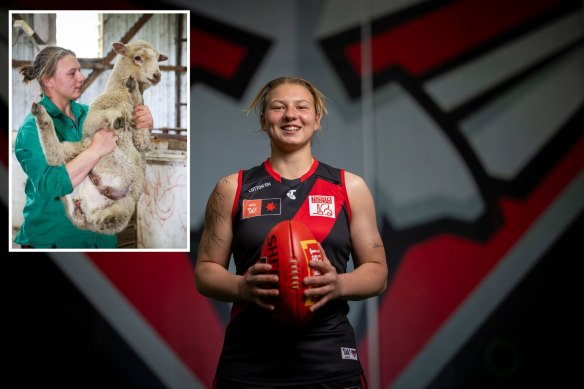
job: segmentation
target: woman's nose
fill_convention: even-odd
[[[284,116],[291,119],[296,118],[297,114],[296,110],[293,108],[290,108],[286,109]]]

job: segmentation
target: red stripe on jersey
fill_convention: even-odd
[[[364,374],[360,374],[360,378],[361,386],[362,389],[367,389],[367,385],[366,380]]]
[[[269,157],[264,163],[265,168],[268,173],[278,182],[280,183],[282,182],[282,178],[273,168],[270,162]]]
[[[341,174],[342,188],[344,195],[346,199],[346,206],[349,223],[351,220],[351,210],[349,198],[348,193],[346,188],[345,171],[344,169],[341,169]]]
[[[239,200],[241,192],[242,182],[243,170],[238,171],[238,181],[236,193],[234,197],[234,200],[232,208],[232,223],[235,219],[236,213]]]
[[[301,182],[303,182],[313,175],[317,168],[319,164],[318,160],[314,159],[312,164],[311,167],[308,172],[304,174],[301,178]]]
[[[282,179],[281,175],[274,170],[270,162],[270,161],[269,157],[265,162],[264,164],[267,171],[274,179],[281,183]],[[318,160],[314,159],[312,164],[308,172],[301,176],[301,182],[305,182],[304,181],[312,176],[316,170],[319,164]]]
[[[340,213],[346,202],[346,192],[341,186],[325,180],[317,178],[309,194],[293,218],[293,220],[299,221],[306,225],[311,231],[317,240],[321,242],[327,237],[335,224]]]

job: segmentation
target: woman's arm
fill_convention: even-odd
[[[85,150],[79,154],[73,159],[66,163],[66,169],[73,187],[78,186],[97,163],[102,156],[112,151],[117,147],[115,134],[113,130],[104,128],[104,129],[99,130],[94,134],[91,145]]]
[[[89,148],[65,165],[54,166],[48,165],[40,142],[36,123],[32,115],[29,115],[19,130],[16,139],[14,148],[15,154],[23,169],[38,195],[49,198],[64,196],[72,192],[74,186],[78,185],[96,163],[100,156],[114,149],[116,145],[113,133],[105,131],[97,131]]]
[[[335,269],[327,258],[322,261],[311,262],[311,266],[320,271],[321,275],[305,279],[305,284],[313,287],[305,291],[306,296],[314,296],[319,301],[310,310],[316,310],[332,299],[337,298],[352,300],[359,300],[378,295],[386,289],[388,272],[384,246],[377,227],[375,207],[372,196],[364,180],[359,176],[346,172],[345,177],[346,186],[351,208],[350,234],[352,247],[352,257],[356,268],[351,272],[338,275]]]
[[[341,275],[343,281],[341,297],[348,299],[362,299],[378,295],[384,291],[387,285],[388,270],[384,245],[377,227],[376,214],[373,198],[364,180],[359,176],[346,172],[345,177],[352,215],[350,228],[351,232],[352,252],[352,257],[355,264],[355,270],[350,273]]]
[[[219,181],[212,193],[207,204],[204,226],[195,267],[195,274],[196,286],[200,293],[206,296],[223,301],[233,302],[248,301],[268,309],[273,309],[273,306],[263,302],[261,297],[278,295],[277,289],[266,289],[261,286],[267,283],[276,283],[278,280],[277,276],[264,274],[271,266],[267,264],[256,264],[250,267],[244,276],[239,276],[228,271],[228,266],[231,253],[231,245],[233,237],[231,214],[237,189],[238,175],[233,174]]]

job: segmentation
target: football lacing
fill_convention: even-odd
[[[299,274],[298,260],[294,258],[290,258],[290,263],[291,271],[290,269],[291,279],[291,288],[294,289],[298,289],[300,285]]]

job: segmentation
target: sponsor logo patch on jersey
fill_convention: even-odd
[[[336,218],[335,207],[335,201],[334,196],[315,195],[311,195],[309,198],[309,212],[310,216],[318,216],[332,218]]]
[[[346,359],[358,361],[358,357],[356,349],[353,348],[341,347],[341,355],[342,359]]]
[[[279,215],[281,214],[281,198],[270,198],[268,199],[263,199],[243,200],[243,204],[242,219],[260,216]]]
[[[248,190],[249,193],[252,193],[260,190],[271,186],[271,184],[270,182],[266,182],[261,184],[253,187]]]

